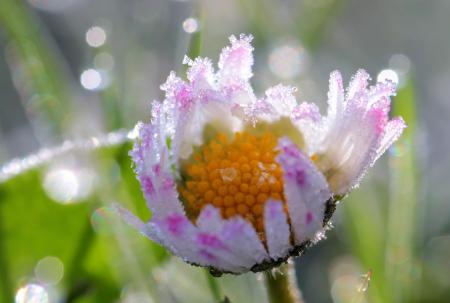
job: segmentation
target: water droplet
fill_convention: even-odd
[[[191,34],[197,32],[199,29],[199,23],[197,19],[193,18],[187,18],[183,23],[182,25],[185,32]]]
[[[86,33],[85,38],[88,45],[96,48],[102,46],[106,42],[107,36],[106,31],[102,28],[98,26],[94,26],[89,29]]]
[[[229,168],[221,169],[219,170],[221,177],[224,182],[232,182],[235,178],[237,174],[237,170],[235,168],[231,167]]]
[[[370,269],[366,274],[362,275],[361,280],[361,282],[358,288],[358,291],[361,292],[366,292],[369,286],[372,274],[372,272]]]
[[[37,264],[35,268],[35,275],[37,279],[42,283],[46,285],[53,285],[58,283],[63,278],[64,272],[64,266],[62,262],[59,258],[52,256],[47,256],[40,260]]]
[[[383,82],[390,81],[394,83],[394,84],[398,84],[399,82],[399,78],[397,73],[396,72],[396,71],[389,69],[385,69],[380,72],[377,77],[377,82]]]
[[[48,294],[46,290],[43,286],[36,284],[28,284],[23,287],[20,288],[17,292],[15,298],[15,302],[18,303],[47,303],[49,302],[49,298]]]

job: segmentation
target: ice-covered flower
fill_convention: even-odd
[[[253,56],[250,36],[241,35],[239,39],[231,35],[231,45],[222,50],[216,73],[209,58],[184,59],[189,66],[186,82],[172,73],[162,87],[166,94],[164,102],[153,101],[150,124],[138,124],[139,134],[131,153],[137,176],[152,214],[149,222],[144,222],[121,207],[115,208],[126,221],[150,239],[160,244],[190,263],[210,268],[215,273],[229,272],[236,273],[265,270],[281,263],[290,256],[299,254],[320,237],[333,211],[337,200],[358,184],[366,169],[399,137],[405,125],[401,118],[389,119],[390,98],[395,92],[395,85],[389,82],[368,86],[369,76],[364,70],[357,71],[345,93],[339,72],[333,72],[330,77],[327,116],[322,116],[314,104],[298,103],[293,95],[294,87],[278,85],[267,90],[263,98],[256,97],[249,82],[252,75]]]

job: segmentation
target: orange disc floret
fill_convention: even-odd
[[[228,140],[225,135],[219,134],[209,142],[196,150],[188,162],[181,168],[185,181],[179,184],[178,189],[181,198],[185,204],[189,216],[194,221],[205,205],[211,204],[220,209],[222,216],[228,218],[240,215],[251,223],[264,239],[264,206],[269,198],[282,201],[287,210],[284,197],[283,188],[282,170],[280,166],[275,160],[277,153],[276,149],[277,137],[268,132],[258,136],[245,132],[235,134],[232,140]]]

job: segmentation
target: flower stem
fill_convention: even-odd
[[[288,264],[280,267],[277,272],[271,272],[269,271],[264,273],[265,277],[265,281],[267,289],[269,302],[272,303],[304,303],[300,291],[296,282],[295,271],[292,264]]]
[[[209,271],[210,270],[205,269],[206,278],[213,297],[216,303],[217,302],[221,302],[223,299],[219,285],[217,282],[216,278],[211,275]]]

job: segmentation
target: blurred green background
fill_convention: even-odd
[[[214,285],[203,270],[184,264],[115,219],[106,207],[115,201],[123,204],[147,219],[149,215],[130,166],[128,132],[138,120],[149,121],[150,100],[163,98],[159,87],[171,70],[181,71],[184,53],[205,55],[216,61],[230,34],[249,33],[254,34],[255,58],[253,85],[260,96],[267,87],[280,82],[298,87],[297,100],[317,103],[325,111],[328,75],[334,69],[340,69],[347,80],[359,67],[368,70],[374,81],[388,79],[398,82],[399,91],[394,100],[394,115],[403,115],[409,126],[399,142],[380,159],[359,188],[340,204],[333,220],[335,228],[327,233],[327,238],[295,262],[299,284],[306,302],[450,302],[450,155],[449,151],[450,105],[448,101],[450,74],[450,2],[446,0],[425,1],[421,0],[279,0],[188,1],[164,0],[0,0],[0,164],[0,214],[0,302],[215,302],[215,289],[235,302],[268,302],[260,275],[224,276]]]

